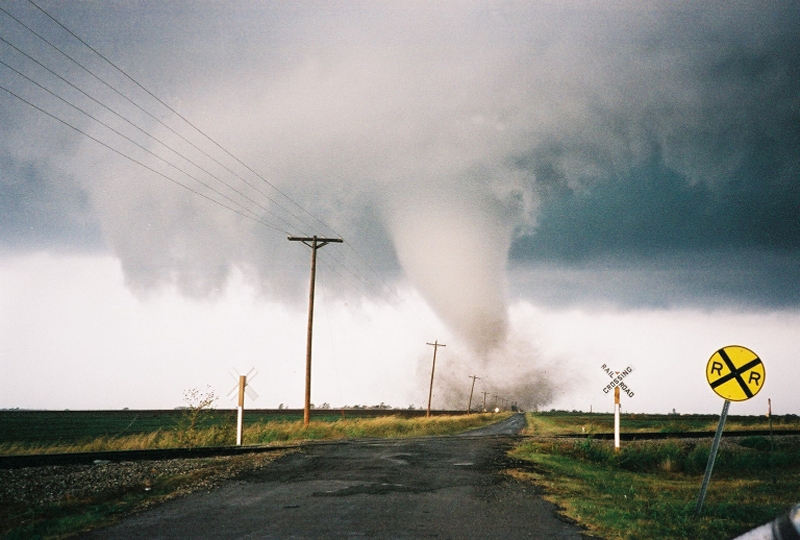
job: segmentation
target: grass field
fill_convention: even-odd
[[[578,434],[586,431],[607,432],[612,420],[595,415],[554,413],[529,414],[528,433],[538,436],[521,444],[512,452],[512,456],[530,463],[510,473],[514,477],[544,487],[545,497],[559,505],[565,515],[587,527],[591,532],[609,540],[624,539],[719,539],[732,538],[775,517],[800,500],[800,436],[778,437],[751,436],[723,439],[702,514],[696,516],[695,507],[710,449],[711,437],[623,443],[620,452],[614,452],[612,442],[591,439],[546,439],[548,435]],[[690,416],[649,416],[641,418],[623,418],[622,429],[646,429],[659,432],[658,426],[675,431],[708,431],[716,428],[718,417]],[[731,417],[726,429],[769,429],[764,417]],[[788,416],[779,423],[773,418],[774,428],[797,429],[797,417]]]
[[[233,445],[235,441],[236,412],[227,410],[205,410],[193,422],[190,411],[172,410],[168,411],[0,411],[0,455],[8,455],[138,449]],[[345,412],[344,420],[340,411],[316,411],[308,428],[302,426],[302,411],[246,411],[243,444],[276,444],[305,440],[365,437],[401,437],[452,433],[484,425],[500,418],[490,414],[455,415],[439,414],[424,419],[424,411],[365,410]]]
[[[0,411],[0,442],[20,442],[50,444],[79,442],[100,437],[116,437],[171,429],[180,424],[186,413],[185,409],[168,410],[61,411],[9,410]],[[424,410],[346,409],[344,416],[340,410],[312,410],[312,419],[329,422],[347,418],[365,418],[387,416],[417,417],[426,415]],[[295,422],[303,418],[303,410],[252,409],[245,412],[244,426],[267,422]],[[210,409],[204,412],[203,421],[206,426],[227,424],[236,420],[236,410]],[[446,416],[452,416],[458,413],[447,411]]]
[[[529,427],[525,434],[538,435],[553,435],[613,433],[613,415],[608,413],[574,413],[557,411],[537,413],[528,417]],[[716,430],[720,415],[669,415],[621,414],[621,431],[625,433],[644,432],[674,433],[687,431],[712,432]],[[726,431],[768,430],[770,426],[769,419],[764,416],[742,416],[728,415],[725,427]],[[784,430],[800,430],[800,416],[790,414],[788,415],[773,415],[772,420],[773,429],[777,431]]]

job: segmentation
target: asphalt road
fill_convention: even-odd
[[[505,455],[512,442],[509,437],[525,426],[524,415],[515,415],[506,421],[462,436],[362,441],[310,446],[301,452],[286,455],[267,468],[233,481],[210,493],[197,493],[172,501],[106,529],[83,535],[82,539],[363,539],[464,539],[469,538],[492,539],[538,538],[545,539],[584,539],[579,528],[558,518],[554,506],[538,497],[536,487],[515,481],[500,472],[513,465]]]

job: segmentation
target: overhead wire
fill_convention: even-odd
[[[86,47],[138,87],[145,92],[202,136],[257,177],[303,212],[330,231],[341,237],[341,235],[321,220],[309,212],[302,206],[233,154],[180,113],[156,95],[112,61],[73,32],[32,0],[27,1]],[[214,158],[177,133],[173,132],[199,151],[233,174],[236,174]],[[288,213],[299,219],[276,201],[269,199]],[[154,121],[161,121],[153,116]],[[166,124],[161,124],[166,127],[172,131]]]
[[[401,316],[403,320],[412,322],[415,330],[425,330],[421,324],[419,317],[411,317],[406,313],[402,312],[397,306],[398,303],[404,305],[410,309],[406,301],[403,299],[394,291],[398,302],[390,301],[381,291],[366,283],[363,284],[371,291],[368,291],[353,282],[348,278],[340,273],[335,267],[327,263],[326,257],[330,257],[330,253],[326,253],[317,260],[341,279],[345,281],[361,293],[363,298],[372,298],[377,297],[382,299],[385,304],[386,304]]]
[[[283,223],[290,228],[296,227],[260,203],[254,200],[183,154],[148,132],[101,101],[95,98],[44,64],[0,36],[0,42],[4,43],[80,93],[144,135],[162,146],[218,181],[247,200],[251,202]],[[35,81],[15,68],[4,62],[0,61],[5,66],[71,107],[74,108],[93,120],[102,124],[135,145],[147,152],[152,154],[159,159],[166,162],[166,160],[152,152],[133,140],[67,100],[50,89]],[[190,175],[194,179],[201,183],[198,179]],[[170,165],[177,168],[174,164],[168,163]]]
[[[245,214],[234,208],[230,207],[225,204],[174,179],[169,176],[126,154],[93,136],[77,127],[45,110],[5,87],[0,84],[0,89],[30,106],[49,117],[61,123],[67,127],[90,139],[128,160],[138,165],[195,194],[219,205],[245,218],[250,219],[275,230],[282,232],[282,230],[266,222]]]
[[[268,195],[257,188],[212,156],[193,143],[138,104],[113,85],[112,85],[46,38],[0,6],[1,11],[31,33],[109,89],[198,151],[206,157],[210,159],[285,211],[287,210]],[[132,125],[139,127],[98,100],[90,96],[85,92],[15,46],[4,39],[2,41],[9,45],[80,92]],[[91,50],[108,62],[106,58],[78,37],[63,25],[47,14],[53,20]],[[284,219],[278,218],[289,226],[306,234],[301,227],[292,226]],[[112,63],[117,70],[127,76],[125,72]],[[165,144],[169,148],[182,157],[187,158]],[[194,162],[189,161],[199,168],[210,174]],[[160,141],[152,135],[147,135],[155,140]],[[266,210],[271,214],[275,215],[272,211]]]
[[[246,212],[256,218],[257,222],[259,217],[256,213],[229,197],[212,186],[193,175],[181,169],[174,164],[165,159],[96,117],[45,87],[6,63],[0,59],[0,64],[11,70],[67,105],[78,111],[97,123],[128,141],[148,154],[192,179],[213,192],[219,195],[233,204],[239,206]],[[240,193],[244,197],[269,213],[269,210],[245,195]],[[239,193],[225,182],[217,177],[212,175],[217,180]],[[275,229],[288,234],[292,234],[284,229]],[[278,219],[291,226],[289,223],[277,216]],[[5,41],[1,37],[0,40]]]

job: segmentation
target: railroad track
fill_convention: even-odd
[[[284,446],[236,446],[181,448],[144,450],[131,450],[46,454],[0,456],[0,469],[48,466],[91,464],[130,461],[154,461],[159,460],[204,458],[241,455],[278,451],[307,446],[311,444],[341,444],[348,441],[316,441]],[[637,432],[620,434],[620,439],[626,441],[670,439],[694,439],[713,438],[715,432],[711,431],[698,432]],[[509,436],[516,439],[545,438],[590,438],[602,440],[612,440],[615,433],[593,433],[544,436]],[[728,431],[723,433],[723,437],[770,436],[769,430],[752,430],[748,431]],[[778,436],[800,435],[800,430],[776,430],[771,433]]]
[[[143,450],[128,450],[48,454],[39,454],[0,456],[0,469],[9,469],[14,468],[65,465],[73,465],[130,461],[149,461],[175,459],[188,459],[243,455],[284,450],[288,448],[296,448],[300,445],[289,446],[242,446],[208,447],[161,449]]]

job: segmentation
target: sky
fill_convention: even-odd
[[[615,1],[465,2],[72,2],[12,0],[0,11],[0,408],[76,409],[145,409],[182,407],[187,389],[215,392],[220,409],[236,406],[226,396],[240,374],[255,371],[246,408],[302,407],[311,249],[287,236],[343,238],[318,250],[311,402],[332,405],[427,406],[434,346],[438,342],[432,408],[466,409],[475,376],[473,403],[515,403],[524,408],[613,411],[604,364],[617,372],[631,367],[622,412],[718,413],[723,403],[705,380],[705,366],[714,351],[728,345],[748,346],[763,360],[767,374],[762,390],[749,401],[734,403],[730,414],[766,414],[800,413],[797,352],[800,330],[800,9],[795,2],[760,1],[651,3]]]

